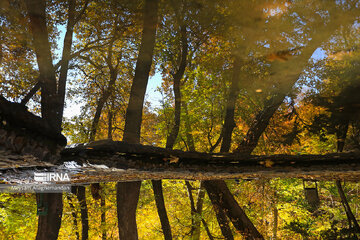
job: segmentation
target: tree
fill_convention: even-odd
[[[140,132],[144,99],[147,84],[152,61],[153,51],[155,43],[155,38],[158,15],[158,0],[146,0],[143,11],[143,29],[141,42],[135,70],[135,74],[131,89],[129,102],[126,113],[123,141],[131,143],[140,143]],[[136,218],[136,210],[141,182],[137,181],[138,182],[119,182],[117,185],[117,201],[118,217],[119,235],[120,239],[137,239]]]

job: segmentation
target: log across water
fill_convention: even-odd
[[[178,179],[201,180],[228,179],[286,178],[298,178],[324,180],[344,180],[356,182],[360,180],[360,155],[356,153],[344,153],[320,155],[273,155],[267,156],[232,154],[213,154],[194,152],[186,152],[136,144],[130,144],[122,142],[104,140],[86,144],[79,144],[74,147],[69,147],[62,150],[60,160],[55,164],[50,165],[43,162],[37,162],[32,159],[31,164],[22,156],[11,155],[12,161],[5,162],[6,156],[0,158],[1,166],[0,170],[3,176],[10,173],[14,168],[25,171],[33,171],[46,168],[50,171],[64,171],[63,164],[67,162],[74,162],[78,164],[78,168],[71,173],[71,183],[105,182],[112,181],[127,181],[143,179]]]

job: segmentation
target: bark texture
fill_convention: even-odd
[[[58,114],[56,106],[59,104],[57,97],[57,84],[54,67],[52,63],[52,56],[49,42],[48,37],[48,32],[46,22],[45,1],[39,0],[26,0],[25,2],[27,9],[28,14],[30,21],[30,27],[33,37],[33,43],[34,47],[39,70],[40,74],[41,92],[41,109],[42,117],[55,129],[60,132],[60,127],[56,121]]]
[[[174,124],[167,139],[166,146],[166,148],[172,149],[175,143],[176,139],[177,138],[180,126],[181,106],[181,94],[180,90],[181,80],[183,77],[187,63],[188,46],[187,39],[187,35],[186,28],[183,24],[180,29],[181,37],[181,42],[182,46],[180,64],[177,71],[173,75],[173,85],[175,101],[175,105]]]
[[[81,236],[82,236],[81,240],[87,240],[88,238],[89,225],[88,214],[86,199],[86,195],[85,194],[86,190],[84,186],[77,186],[74,191],[76,195],[79,202],[81,216],[82,232]]]
[[[134,240],[138,239],[137,227],[136,222],[136,210],[139,197],[141,182],[139,181],[135,181],[133,182],[129,182],[117,183],[116,190],[117,212],[118,220],[119,236],[120,240]]]
[[[126,113],[123,141],[130,143],[139,143],[144,99],[150,71],[152,63],[153,53],[155,42],[156,30],[158,18],[158,10],[159,0],[146,0],[143,11],[143,26],[142,37],[135,70],[135,74],[131,88],[130,97]],[[136,209],[138,201],[141,183],[141,181],[134,182],[121,182],[117,183],[117,202],[118,218],[119,236],[121,240],[132,240],[138,238],[136,220]]]
[[[143,26],[142,37],[138,56],[135,70],[135,74],[131,89],[129,102],[125,119],[125,127],[123,139],[125,142],[135,143],[139,142],[144,98],[148,81],[149,73],[151,68],[153,55],[153,51],[155,44],[155,39],[158,16],[158,10],[159,0],[146,0],[144,8]]]
[[[45,215],[39,215],[38,220],[38,227],[37,231],[36,240],[57,240],[59,231],[61,224],[61,220],[63,208],[62,193],[36,193],[36,199],[39,212],[44,212]]]
[[[168,218],[164,200],[163,192],[162,187],[162,181],[160,180],[152,180],[152,184],[155,198],[155,201],[163,232],[165,240],[171,240],[172,236],[170,224]]]
[[[239,83],[240,85],[240,80],[241,62],[240,57],[236,56],[233,65],[233,73],[231,83],[230,91],[227,100],[225,118],[223,126],[222,135],[222,143],[221,147],[220,152],[229,152],[231,145],[231,138],[233,130],[236,125],[234,119],[236,101],[239,93],[240,88]]]
[[[224,181],[204,181],[204,185],[213,204],[224,210],[225,213],[229,218],[232,222],[235,228],[242,234],[245,239],[264,239],[262,235],[258,231],[244,212],[239,206],[231,193],[227,187]]]
[[[349,205],[343,189],[340,181],[338,180],[337,179],[336,184],[341,200],[342,204],[345,210],[349,223],[349,228],[354,230],[354,232],[359,233],[360,233],[360,227]]]

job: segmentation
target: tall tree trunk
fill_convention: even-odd
[[[111,95],[112,94],[113,94],[115,88],[115,84],[117,77],[117,72],[115,69],[111,69],[113,70],[110,70],[110,80],[107,88],[97,102],[97,105],[94,117],[92,123],[89,139],[89,141],[94,141],[96,136],[98,126],[102,111],[105,104]]]
[[[112,62],[113,54],[113,48],[116,38],[117,34],[117,21],[115,21],[113,28],[112,35],[113,35],[111,40],[109,43],[107,50],[107,54],[105,58],[105,61],[109,70],[110,75],[110,79],[107,87],[104,91],[100,98],[98,99],[95,114],[92,123],[89,139],[89,141],[94,141],[96,136],[98,126],[102,111],[105,104],[108,100],[111,95],[114,94],[115,88],[115,84],[117,79],[118,71],[116,66],[114,67]]]
[[[88,213],[86,199],[86,190],[84,186],[76,186],[74,190],[75,193],[79,202],[81,216],[82,230],[82,240],[87,240],[88,238],[89,225],[88,220]]]
[[[39,212],[43,212],[44,216],[39,214],[38,221],[38,227],[37,231],[36,240],[57,240],[59,231],[61,224],[61,220],[63,208],[62,193],[36,193],[36,199]]]
[[[165,240],[171,240],[172,236],[170,224],[168,218],[166,209],[164,201],[162,186],[162,181],[160,180],[152,180],[152,184],[155,198],[155,201],[161,223],[162,228]]]
[[[102,240],[106,240],[106,205],[105,196],[103,188],[100,194],[100,198],[101,214],[101,226],[102,236]]]
[[[212,201],[216,199],[214,199],[209,196],[209,197],[213,204],[214,209],[222,234],[225,238],[227,240],[234,240],[231,229],[229,225],[229,222],[223,209],[219,207],[219,205]],[[194,230],[195,220],[197,212],[197,210],[195,207],[194,199],[192,195],[192,187],[189,181],[185,181],[185,183],[187,187],[191,208],[192,222],[192,230],[191,232],[193,238],[194,236]],[[201,218],[203,223],[204,223],[205,228],[207,226],[205,223],[204,219]],[[207,231],[208,236],[212,236],[211,235],[207,228],[206,232]],[[205,184],[202,181],[201,185]]]
[[[142,117],[142,113],[145,94],[152,62],[158,16],[158,10],[159,0],[145,0],[145,3],[143,11],[143,29],[141,42],[135,70],[135,74],[131,89],[130,96],[125,118],[125,124],[123,140],[124,142],[133,143],[139,143]],[[137,181],[135,182],[121,182],[117,183],[117,201],[118,219],[119,235],[120,239],[132,240],[138,238],[136,220],[136,211],[141,185],[141,181]]]
[[[287,94],[288,93],[278,93],[265,102],[264,107],[256,116],[245,137],[238,147],[234,152],[239,152],[249,154],[254,150],[258,143],[259,138],[266,129],[273,115],[283,102]],[[298,78],[298,76],[294,79],[293,83],[295,83]],[[291,91],[292,84],[288,90]]]
[[[180,88],[181,80],[183,77],[187,63],[188,45],[187,40],[187,36],[186,27],[182,24],[180,31],[181,35],[182,51],[180,63],[179,67],[175,74],[173,74],[173,79],[174,83],[173,85],[175,101],[175,105],[174,124],[172,129],[167,139],[166,146],[166,148],[171,149],[172,149],[175,143],[176,139],[177,138],[180,126],[181,106],[181,95]]]
[[[66,84],[70,58],[71,60],[71,48],[73,40],[73,32],[74,26],[76,22],[75,17],[75,10],[76,0],[68,0],[68,20],[66,32],[64,39],[63,49],[62,56],[60,74],[58,84],[58,92],[57,90],[59,105],[58,103],[57,125],[61,127],[64,107],[65,102]]]
[[[205,189],[203,188],[203,184],[201,181],[199,187],[196,205],[195,207],[195,202],[192,193],[192,189],[193,189],[189,181],[185,181],[187,188],[190,201],[191,209],[192,222],[191,233],[191,240],[198,240],[200,239],[201,229],[201,222],[203,222],[204,223],[202,216],[203,201],[205,194]],[[210,232],[207,232],[208,236],[212,236]],[[203,227],[207,228],[207,224],[205,223]],[[205,230],[208,231],[208,229]]]
[[[141,42],[135,70],[135,74],[131,89],[128,107],[126,112],[125,121],[125,127],[123,140],[130,143],[138,143],[140,138],[140,134],[142,117],[142,113],[145,94],[152,62],[156,31],[158,16],[158,6],[159,0],[146,0],[145,2],[143,14],[143,29]]]
[[[41,114],[45,121],[57,131],[61,133],[61,123],[57,121],[59,114],[57,106],[59,105],[57,94],[57,84],[54,66],[52,63],[52,57],[50,45],[48,37],[48,32],[46,22],[46,13],[45,11],[46,5],[45,1],[39,0],[25,0],[27,11],[30,21],[30,27],[33,38],[33,43],[40,74],[39,80],[41,87]],[[42,207],[40,201],[41,200],[47,205],[48,209],[47,215],[39,216],[38,223],[38,230],[36,239],[57,239],[57,238],[61,223],[62,210],[63,206],[61,193],[44,193],[42,194],[36,194],[38,207]]]
[[[119,236],[120,240],[134,240],[138,239],[138,236],[136,224],[136,210],[140,191],[141,181],[136,181],[132,182],[128,182],[124,183],[118,182],[116,188],[117,213],[118,220]]]
[[[348,218],[350,230],[352,227],[354,231],[360,234],[360,227],[351,209],[344,192],[341,183],[339,179],[338,181],[337,179],[336,184],[341,200],[342,204],[345,210],[346,214]]]
[[[236,125],[234,119],[235,107],[240,88],[239,83],[240,85],[240,82],[241,60],[239,56],[236,56],[234,60],[233,67],[233,71],[231,85],[230,90],[227,101],[226,108],[225,120],[224,121],[222,133],[223,137],[220,152],[227,152],[230,150],[231,144],[231,138],[233,130]]]
[[[114,112],[114,98],[112,98],[111,105],[109,106],[108,115],[108,139],[112,139],[113,124]]]
[[[57,85],[54,67],[52,63],[52,57],[50,45],[48,37],[48,32],[46,22],[46,18],[45,7],[46,9],[45,1],[41,0],[25,0],[26,5],[28,14],[30,21],[30,27],[33,37],[33,43],[38,65],[39,70],[40,74],[41,92],[41,110],[42,116],[49,124],[60,132],[60,126],[56,121],[58,114],[56,106],[58,106],[57,91]]]
[[[203,203],[205,195],[205,190],[203,186],[203,182],[200,182],[200,184],[197,196],[196,209],[196,213],[193,226],[192,225],[193,230],[193,234],[192,239],[194,240],[198,240],[200,239],[201,231],[201,223],[203,218],[202,217]]]
[[[273,210],[273,224],[272,239],[275,240],[277,239],[278,222],[278,210],[275,204],[274,203]]]
[[[226,214],[232,222],[235,228],[247,239],[264,239],[262,235],[258,231],[242,209],[239,206],[231,193],[226,185],[225,181],[214,180],[209,181],[204,181],[204,186],[207,191],[210,198],[213,204],[219,208],[223,208]]]
[[[234,238],[230,227],[228,218],[227,217],[224,209],[221,205],[220,199],[219,196],[216,195],[217,193],[212,192],[207,189],[210,189],[206,187],[206,181],[204,181],[204,186],[207,191],[209,198],[210,199],[214,209],[219,226],[222,233],[222,234],[226,240],[233,240]]]
[[[345,142],[349,125],[349,120],[346,120],[346,121],[339,124],[338,129],[336,134],[337,136],[337,152],[342,152],[345,145]]]
[[[80,238],[80,236],[78,228],[77,215],[76,210],[73,204],[72,199],[69,195],[67,197],[71,211],[71,212],[73,219],[73,223],[74,227],[73,229],[75,233],[76,239],[77,240],[81,239]]]
[[[181,80],[184,74],[186,66],[186,61],[188,50],[187,37],[186,28],[183,24],[180,30],[181,34],[182,50],[180,65],[178,69],[174,75],[173,73],[173,84],[175,100],[175,105],[174,124],[172,129],[168,137],[167,136],[166,147],[168,149],[172,149],[175,143],[179,130],[180,126],[181,106],[181,97],[180,86]],[[162,184],[161,180],[153,180],[152,182],[155,198],[156,204],[162,227],[165,239],[166,240],[172,239],[171,229],[166,211],[163,194],[162,188]]]
[[[346,196],[342,187],[341,182],[342,181],[338,180],[335,182],[341,199],[341,202],[344,208],[347,218],[348,218],[349,228],[354,230],[355,232],[360,233],[360,227],[348,203]],[[345,144],[345,141],[347,134],[349,124],[349,120],[340,124],[339,124],[337,132],[337,152],[342,152]]]
[[[193,137],[192,133],[191,135],[192,130],[189,118],[188,107],[187,109],[187,104],[188,103],[184,102],[182,104],[185,114],[185,131],[187,143],[190,152],[191,151],[196,151]]]

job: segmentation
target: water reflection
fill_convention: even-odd
[[[271,180],[227,180],[226,185],[221,181],[200,181],[166,180],[152,182],[148,180],[142,181],[136,213],[137,233],[139,239],[161,239],[166,235],[176,239],[213,239],[246,236],[251,239],[357,239],[358,229],[356,220],[360,217],[358,212],[360,187],[358,183],[346,183],[322,181],[318,182],[295,179],[273,179]],[[128,194],[120,191],[126,189],[117,183],[109,182],[72,186],[71,192],[57,193],[0,193],[1,213],[1,235],[7,240],[10,235],[17,239],[22,237],[44,239],[56,239],[58,234],[58,239],[84,239],[87,235],[89,239],[117,239],[121,231],[132,226],[118,226],[118,219],[131,219],[128,211],[123,211],[123,216],[118,215],[118,209],[122,207],[121,194]]]
[[[199,1],[52,1],[28,0],[23,1],[1,1],[0,6],[0,120],[0,239],[160,239],[359,239],[359,185],[360,173],[360,99],[359,2],[350,0],[336,1]],[[157,109],[151,106],[158,103],[144,101],[148,79],[151,74],[163,78],[158,90],[162,97]],[[77,114],[63,118],[66,91],[68,107],[79,100],[84,106]],[[65,147],[66,139],[70,142],[76,144]]]

